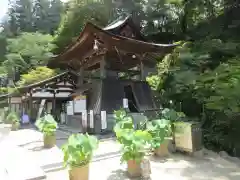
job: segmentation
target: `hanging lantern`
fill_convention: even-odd
[[[94,40],[94,44],[93,48],[95,51],[98,50],[98,41],[96,40]]]

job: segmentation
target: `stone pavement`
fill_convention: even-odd
[[[157,180],[161,179],[166,180],[240,180],[240,168],[235,164],[223,159],[217,154],[210,151],[205,151],[204,157],[194,158],[180,154],[174,154],[166,159],[158,159],[151,157],[152,176],[152,180]],[[7,141],[20,147],[29,152],[26,156],[31,156],[35,164],[37,164],[46,174],[46,180],[69,180],[67,171],[62,166],[62,154],[60,150],[57,146],[47,150],[42,148],[42,134],[36,130],[26,129],[13,132],[11,132]],[[125,173],[126,165],[120,165],[120,151],[119,153],[120,146],[112,139],[108,139],[100,142],[99,148],[96,152],[90,165],[90,180],[128,180],[128,179]],[[57,145],[60,146],[65,143],[70,133],[59,131],[57,131]],[[2,167],[2,161],[0,161],[0,175],[5,176],[4,168]],[[23,163],[27,171],[32,166]],[[1,152],[0,156],[5,156]],[[24,161],[23,157],[20,161]],[[14,172],[18,172],[16,168]]]
[[[212,157],[212,155],[206,155],[203,159],[192,158],[178,154],[176,154],[167,159],[157,159],[151,158],[151,167],[152,171],[151,180],[161,180],[159,179],[168,180],[240,180],[240,170],[236,165],[222,159],[218,157]],[[93,161],[90,166],[90,180],[130,180],[126,174],[126,165],[120,165],[120,157],[115,157],[111,158],[107,158],[103,160],[97,161]],[[49,180],[68,180],[68,175],[66,170],[62,170],[59,174],[55,172],[48,175]]]

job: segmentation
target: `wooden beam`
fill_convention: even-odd
[[[55,84],[50,86],[52,88],[70,88],[74,89],[76,87],[72,85],[59,85]]]
[[[101,60],[100,56],[96,56],[92,58],[91,61],[91,62],[86,63],[82,66],[84,69],[88,69],[93,66],[101,62]]]
[[[140,74],[140,71],[138,70],[131,70],[127,69],[115,68],[107,68],[107,70],[109,70],[118,72],[122,72],[131,73]]]
[[[102,60],[98,57],[104,56],[106,55],[107,49],[105,48],[101,48],[101,49],[93,54],[92,54],[91,58],[90,56],[84,56],[85,60],[84,61],[81,65],[84,69],[86,69],[96,64]],[[86,57],[89,57],[87,60]]]
[[[73,90],[61,89],[56,89],[58,90],[49,88],[48,89],[36,88],[35,89],[31,91],[34,93],[39,92],[47,92],[54,93],[56,90],[56,93],[65,92],[71,92],[69,93],[73,92]]]

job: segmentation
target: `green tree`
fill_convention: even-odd
[[[9,6],[8,13],[8,17],[5,21],[4,26],[3,26],[8,35],[12,36],[16,36],[22,32],[33,32],[38,31],[42,33],[51,34],[56,30],[60,21],[60,18],[62,10],[62,4],[61,0],[18,0],[14,1],[10,1]]]
[[[18,68],[19,72],[22,73],[27,71],[37,66],[39,66],[46,65],[49,59],[52,55],[51,50],[52,50],[54,46],[51,42],[52,40],[52,36],[50,35],[44,35],[40,33],[22,33],[21,35],[16,38],[8,39],[7,52],[6,59],[3,63],[3,65],[9,72],[13,72],[13,68]]]
[[[51,0],[53,1],[47,0],[35,0],[33,7],[33,25],[35,30],[40,32],[49,34],[53,34],[54,32],[58,27],[60,20],[60,15],[62,11],[62,2],[59,0]]]
[[[20,87],[31,84],[36,83],[49,78],[54,76],[58,73],[55,70],[48,68],[44,66],[37,66],[36,68],[32,69],[27,73],[26,74],[22,74],[21,77],[20,81],[18,81],[17,85]]]
[[[90,21],[97,25],[102,26],[106,25],[111,18],[112,10],[108,3],[111,1],[98,0],[100,1],[92,0],[71,0],[65,4],[65,12],[62,17],[63,17],[60,24],[54,39],[54,43],[57,45],[57,49],[55,49],[55,53],[58,53],[72,41],[79,35],[83,28],[86,22]]]
[[[15,3],[10,4],[10,7],[13,9],[14,17],[16,21],[16,25],[17,25],[19,29],[17,30],[24,32],[31,32],[33,30],[32,25],[32,4],[31,0],[16,0]]]

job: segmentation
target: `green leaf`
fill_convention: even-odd
[[[98,139],[94,136],[89,136],[87,133],[86,135],[82,134],[73,134],[68,138],[68,142],[64,145],[63,144],[62,150],[64,154],[64,162],[65,166],[69,166],[70,168],[75,167],[83,166],[89,163],[92,157],[93,153],[94,150],[98,148]]]
[[[35,124],[38,129],[42,132],[47,135],[53,135],[56,131],[56,130],[58,127],[57,123],[53,117],[52,115],[48,114],[38,119]]]

